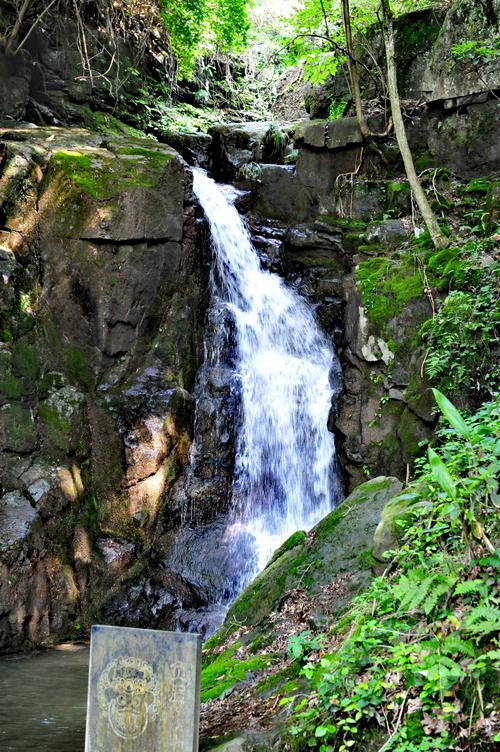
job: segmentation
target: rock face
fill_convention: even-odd
[[[67,636],[76,620],[95,617],[110,589],[120,593],[120,580],[131,566],[139,574],[149,566],[143,552],[160,520],[167,530],[171,523],[166,512],[167,492],[185,467],[192,437],[193,390],[202,352],[202,328],[206,297],[205,263],[196,239],[189,169],[176,152],[149,140],[108,140],[85,131],[18,127],[0,132],[3,154],[0,187],[2,267],[0,321],[0,566],[3,572],[0,593],[0,650]],[[168,619],[167,596],[158,591],[158,609]],[[157,584],[143,585],[153,591]]]
[[[96,110],[120,115],[122,111],[134,111],[134,103],[141,95],[142,80],[132,72],[141,69],[142,79],[153,77],[160,71],[163,75],[163,80],[168,79],[166,50],[161,47],[160,34],[141,39],[141,30],[136,27],[134,34],[123,34],[124,25],[110,33],[106,22],[97,21],[84,11],[79,19],[62,7],[55,13],[47,13],[31,31],[21,50],[8,52],[0,45],[0,121],[9,120],[28,121],[43,125],[81,125]],[[20,40],[29,29],[29,22],[21,30]],[[145,42],[146,52],[140,45]]]

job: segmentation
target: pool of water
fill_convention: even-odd
[[[26,752],[33,750],[40,752],[83,752],[84,748],[89,649],[83,646],[63,645],[34,655],[6,657],[0,659],[0,752]]]

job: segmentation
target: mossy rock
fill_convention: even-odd
[[[385,506],[381,515],[380,521],[375,531],[373,553],[374,557],[378,560],[382,560],[382,556],[385,551],[396,548],[402,541],[403,528],[402,524],[410,512],[413,502],[418,498],[415,493],[411,494],[403,492],[392,498]]]
[[[269,656],[263,657],[253,656],[245,660],[241,660],[235,655],[241,643],[235,642],[227,649],[215,657],[211,662],[204,666],[201,676],[201,701],[203,702],[223,696],[237,684],[245,680],[250,673],[263,669],[273,661]]]
[[[369,320],[377,333],[383,334],[385,326],[389,320],[397,316],[410,301],[423,296],[423,283],[422,278],[411,258],[405,258],[401,261],[381,256],[361,261],[356,268],[356,277],[361,294],[364,309]]]
[[[72,386],[63,386],[62,388],[50,390],[46,401],[40,404],[38,410],[38,416],[45,438],[52,447],[66,454],[70,454],[82,449],[87,426],[84,414],[84,398],[82,393]]]
[[[422,449],[420,443],[430,439],[432,432],[432,428],[415,415],[408,407],[403,413],[397,429],[397,434],[401,444],[403,460],[406,464],[411,464],[418,455],[422,453]]]
[[[269,565],[248,587],[239,597],[230,609],[225,621],[226,629],[235,624],[257,625],[274,610],[284,593],[295,588],[302,588],[311,593],[316,593],[339,574],[349,574],[349,581],[345,591],[337,597],[336,609],[340,610],[353,596],[367,585],[371,577],[371,571],[368,554],[373,544],[373,536],[383,509],[388,500],[401,490],[401,481],[391,477],[379,477],[357,487],[349,497],[315,527],[310,534],[301,539],[294,534],[291,547],[285,543],[280,556],[275,556]]]
[[[38,377],[40,370],[40,362],[37,348],[35,344],[23,338],[14,344],[12,352],[12,368],[15,374],[20,377],[26,379],[27,382],[34,382]]]
[[[30,408],[17,404],[6,404],[0,410],[0,444],[4,450],[22,453],[30,452],[35,448],[36,442],[36,430]]]

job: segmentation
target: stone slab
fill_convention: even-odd
[[[359,128],[356,117],[347,117],[329,121],[326,128],[326,145],[328,149],[339,149],[351,145],[361,144],[364,140]]]
[[[104,626],[92,626],[85,752],[197,752],[198,744],[201,647],[200,635]]]

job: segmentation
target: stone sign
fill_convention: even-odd
[[[198,752],[199,690],[201,655],[201,639],[199,635],[103,626],[93,626],[91,636],[91,643],[85,752]]]

